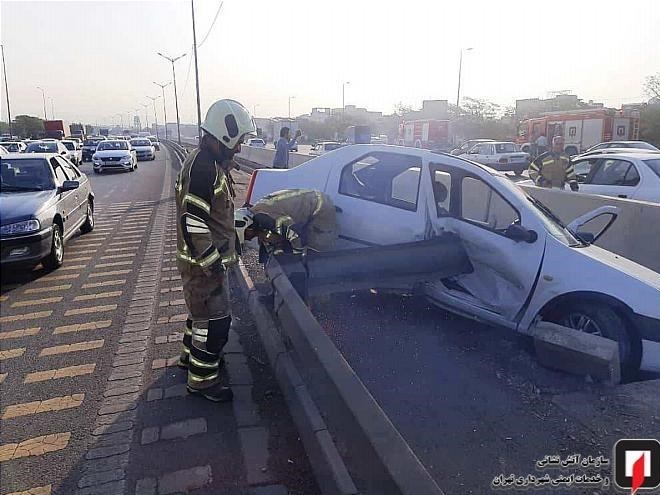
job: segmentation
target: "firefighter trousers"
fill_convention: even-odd
[[[231,323],[230,305],[227,274],[207,276],[201,268],[180,260],[177,263],[182,280],[184,297],[188,311],[188,316],[184,330],[183,345],[181,355],[181,362],[188,365],[188,386],[197,389],[203,389],[215,385],[220,378],[221,353],[228,340]]]

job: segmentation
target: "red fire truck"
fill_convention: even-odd
[[[436,150],[448,150],[450,146],[449,139],[449,120],[427,119],[421,119],[423,120],[405,121],[399,125],[399,145]]]
[[[518,128],[518,137],[517,141],[521,146],[522,151],[529,151],[530,145],[537,137],[543,134],[547,137],[549,147],[554,136],[561,135],[565,140],[565,150],[567,154],[572,155],[579,153],[598,143],[615,140],[639,140],[639,111],[633,110],[620,110],[601,108],[593,109],[562,111],[541,113],[541,116],[521,121]]]

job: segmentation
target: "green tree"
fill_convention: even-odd
[[[6,122],[4,122],[0,121],[0,134],[4,134],[9,133],[9,124]],[[13,132],[13,129],[12,130]]]
[[[655,145],[655,146],[660,147],[660,104],[655,104],[651,105],[645,105],[640,112],[640,139]]]
[[[13,124],[13,133],[21,137],[39,137],[44,131],[44,123],[42,119],[36,117],[25,115],[17,115]]]
[[[660,100],[660,71],[659,73],[647,77],[646,82],[644,87],[645,91],[650,97]]]

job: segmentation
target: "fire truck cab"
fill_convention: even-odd
[[[639,140],[639,112],[632,110],[598,109],[589,109],[587,110],[578,110],[551,112],[547,112],[538,117],[524,120],[519,124],[517,141],[521,146],[522,151],[531,152],[531,144],[542,134],[546,136],[549,146],[555,136],[559,135],[564,137],[565,143],[565,152],[571,156],[585,151],[592,146],[599,143],[614,140]]]

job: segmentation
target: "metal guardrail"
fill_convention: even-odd
[[[160,142],[170,151],[170,153],[176,157],[176,160],[174,161],[176,169],[180,169],[183,162],[188,154],[188,150],[174,141],[170,140],[164,140]]]

